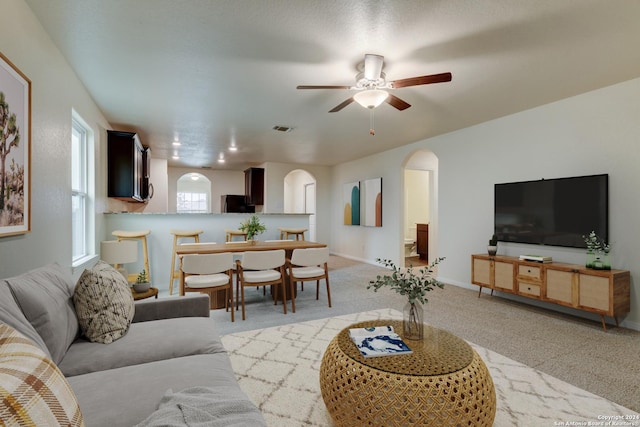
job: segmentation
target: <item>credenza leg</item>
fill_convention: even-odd
[[[607,332],[606,324],[605,320],[605,316],[604,315],[600,315],[602,325],[605,332]]]

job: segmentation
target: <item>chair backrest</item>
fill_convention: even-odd
[[[297,249],[293,250],[291,260],[291,264],[301,266],[315,266],[323,264],[329,260],[329,247],[324,247],[322,248],[317,248]]]
[[[206,254],[191,254],[183,255],[182,260],[182,271],[188,274],[213,274],[227,271],[233,268],[233,255],[229,251],[224,253]]]
[[[248,251],[244,253],[241,262],[242,269],[253,270],[263,270],[275,268],[282,266],[285,262],[285,250],[280,249],[278,250],[256,251]]]

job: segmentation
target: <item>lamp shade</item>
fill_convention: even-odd
[[[389,95],[387,91],[376,89],[368,89],[357,93],[353,96],[354,100],[364,107],[370,109],[375,108],[385,101]]]
[[[115,240],[110,241],[102,241],[101,246],[100,255],[101,259],[109,264],[123,264],[136,262],[137,260],[138,245],[136,241],[128,240],[119,241]]]

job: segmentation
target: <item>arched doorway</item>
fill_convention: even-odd
[[[402,234],[403,253],[405,257],[405,265],[415,265],[428,264],[429,260],[433,259],[437,250],[437,205],[438,197],[437,192],[438,160],[433,152],[426,150],[418,150],[407,157],[403,171],[404,212]]]
[[[297,169],[288,173],[284,179],[284,213],[305,213],[309,214],[309,228],[307,240],[316,241],[316,181],[315,177],[305,170]]]
[[[177,197],[176,204],[178,213],[211,213],[211,181],[205,176],[199,173],[192,172],[182,175],[177,181]]]

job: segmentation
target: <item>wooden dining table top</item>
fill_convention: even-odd
[[[192,244],[188,243],[179,245],[176,249],[177,255],[192,254],[205,254],[212,253],[235,252],[259,251],[283,249],[289,253],[295,249],[319,248],[326,247],[326,244],[317,242],[300,240],[285,240],[281,241],[240,241],[224,243],[204,243]]]

